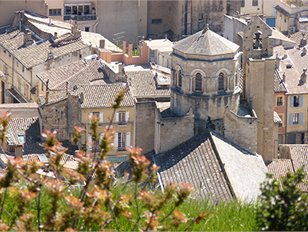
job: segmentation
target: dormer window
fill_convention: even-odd
[[[218,91],[224,91],[225,89],[225,77],[224,73],[220,73],[218,79]]]
[[[202,91],[202,75],[199,73],[198,72],[195,76],[195,91],[199,91],[198,92]]]

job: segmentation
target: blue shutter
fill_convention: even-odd
[[[294,105],[294,96],[290,96],[290,107],[293,107]]]
[[[290,114],[290,118],[289,125],[293,125],[293,116],[294,118],[293,114]]]
[[[303,96],[301,96],[303,95],[299,96],[299,106],[302,107],[303,105]]]
[[[299,125],[303,125],[303,113],[300,113],[299,116]]]

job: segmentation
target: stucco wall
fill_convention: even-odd
[[[194,119],[192,114],[189,114],[182,117],[180,117],[160,118],[159,123],[157,123],[156,127],[156,133],[159,137],[160,138],[155,141],[155,152],[158,153],[166,152],[167,151],[188,140],[194,136]]]
[[[136,146],[140,147],[143,149],[143,153],[147,153],[153,151],[154,149],[155,126],[156,122],[155,119],[155,115],[156,107],[155,102],[137,102],[136,105]]]
[[[224,127],[225,129],[224,134],[226,138],[253,153],[257,153],[257,118],[255,117],[241,117],[237,115],[233,112],[229,110],[227,110],[224,116]]]

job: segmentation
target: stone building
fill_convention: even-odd
[[[178,115],[184,115],[192,108],[194,113],[196,122],[195,129],[202,125],[205,126],[207,121],[211,120],[222,119],[227,105],[231,110],[236,112],[239,105],[240,95],[241,92],[238,86],[239,77],[237,71],[239,46],[231,42],[215,33],[208,28],[205,29],[176,43],[173,49],[173,58],[172,63],[173,73],[171,90],[172,90],[171,110]]]
[[[172,58],[171,108],[171,112],[179,116],[187,114],[191,109],[194,116],[194,133],[199,134],[208,130],[214,130],[254,153],[262,154],[264,161],[269,161],[277,154],[278,144],[278,122],[274,123],[274,76],[275,62],[271,37],[272,30],[258,17],[252,20],[243,31],[241,44],[242,52],[239,51],[239,46],[213,32],[208,28],[184,39],[176,44],[173,49]]]
[[[227,13],[227,0],[214,1],[206,0],[189,0],[181,1],[183,0],[169,1],[157,1],[153,0],[148,2],[148,37],[153,38],[163,38],[167,34],[170,39],[178,40],[183,38],[183,36],[191,35],[204,28],[206,24],[209,24],[213,31],[220,33],[222,32],[223,20],[223,15]],[[229,6],[229,11],[233,10],[231,9],[231,0]]]
[[[49,70],[49,69],[76,61],[83,57],[91,54],[91,46],[84,43],[81,39],[81,32],[74,25],[69,32],[60,36],[56,34],[46,33],[36,33],[39,29],[28,22],[28,17],[32,16],[22,12],[16,15],[16,19],[12,26],[0,32],[0,69],[5,77],[1,81],[1,92],[0,99],[2,103],[13,102],[33,102],[37,101],[37,88],[38,80],[36,76],[38,73]]]

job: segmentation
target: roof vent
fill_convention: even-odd
[[[32,36],[32,32],[28,29],[26,29],[24,33],[24,41],[23,41],[25,45],[29,45],[33,44]]]
[[[292,64],[286,64],[286,68],[289,69],[293,68],[292,67]]]

